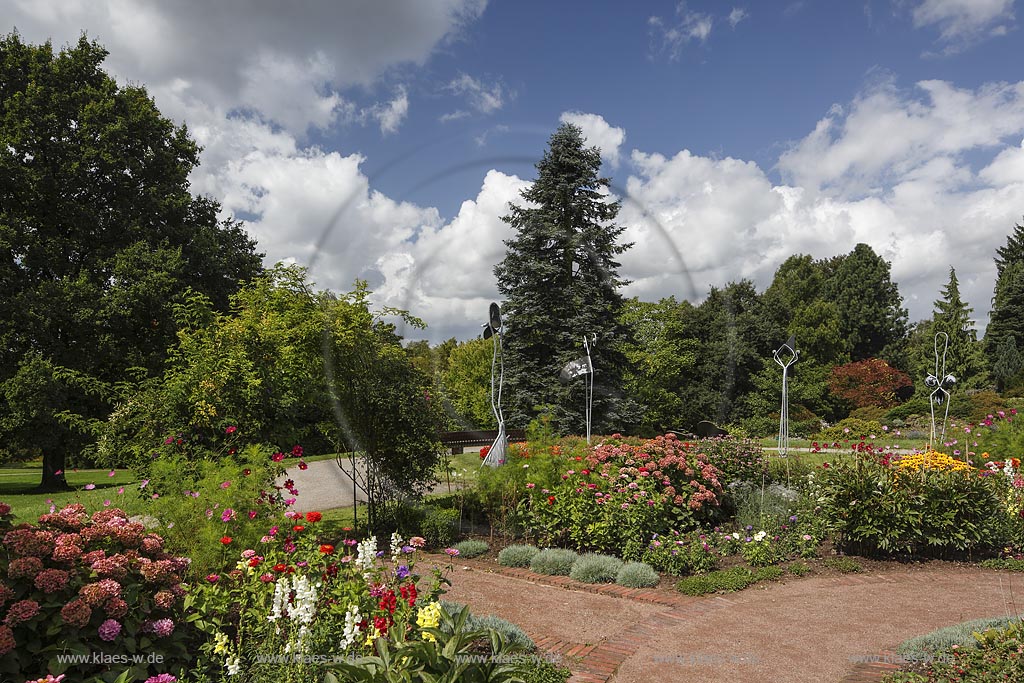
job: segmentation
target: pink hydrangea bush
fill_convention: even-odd
[[[161,663],[124,665],[134,679],[143,680],[184,666],[189,660],[186,629],[181,627],[186,592],[182,582],[190,560],[165,553],[161,536],[146,531],[142,524],[130,521],[122,510],[110,507],[89,515],[81,503],[39,517],[38,524],[12,524],[9,506],[0,502],[0,678],[34,676],[42,680],[72,671],[76,681],[100,680],[96,677],[116,667],[108,663],[59,662],[58,654],[159,654]]]
[[[723,494],[721,472],[707,457],[688,444],[681,442],[672,433],[633,445],[614,436],[591,449],[583,456],[564,457],[561,478],[554,484],[526,483],[529,498],[529,523],[543,544],[572,546],[581,549],[618,554],[630,559],[638,559],[652,535],[672,529],[688,529],[713,520],[719,515]]]

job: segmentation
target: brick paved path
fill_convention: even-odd
[[[892,649],[909,637],[969,619],[1024,613],[1024,576],[934,563],[925,568],[832,577],[793,578],[724,596],[690,597],[665,589],[628,589],[612,585],[581,584],[565,577],[540,576],[526,570],[496,567],[493,563],[457,559],[448,598],[471,605],[475,613],[499,615],[523,627],[543,652],[559,655],[574,673],[571,683],[642,683],[700,681],[707,683],[865,683],[879,680],[885,672],[895,669]]]

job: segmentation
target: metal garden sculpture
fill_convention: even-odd
[[[501,396],[503,384],[503,365],[500,327],[502,325],[500,309],[497,303],[490,303],[488,322],[483,325],[484,329],[483,335],[484,339],[493,338],[493,345],[491,375],[491,401],[492,409],[498,425],[498,433],[486,456],[482,462],[482,466],[498,467],[506,462],[506,454],[508,443],[501,406]]]
[[[567,383],[579,376],[587,376],[585,383],[585,410],[586,438],[588,445],[591,440],[592,408],[593,398],[593,381],[594,371],[590,349],[596,345],[597,334],[583,335],[583,343],[586,354],[585,358],[581,358],[571,361],[564,366],[559,374],[561,383]]]
[[[937,443],[944,442],[949,410],[950,391],[955,385],[957,380],[953,375],[946,373],[946,359],[948,351],[949,341],[948,333],[940,332],[935,335],[934,341],[935,363],[935,372],[926,376],[925,385],[932,390],[929,397],[931,419],[930,446],[935,449]],[[941,433],[939,437],[939,442],[936,441],[936,406],[940,406],[945,402],[945,409],[942,420]],[[939,337],[943,337],[943,347],[940,363],[939,346]]]

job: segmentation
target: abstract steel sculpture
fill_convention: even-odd
[[[787,471],[787,484],[789,477],[789,464],[788,457],[789,441],[788,370],[791,365],[796,362],[799,356],[799,351],[796,347],[795,336],[791,335],[787,341],[778,349],[773,352],[773,357],[776,363],[782,367],[782,393],[780,415],[780,422],[778,438],[778,454],[785,459]]]
[[[593,381],[594,371],[591,354],[591,348],[596,345],[597,334],[592,334],[588,337],[584,334],[583,341],[586,357],[571,361],[561,368],[560,381],[565,384],[577,377],[586,375],[585,388],[585,410],[586,440],[589,445],[591,438],[592,410],[593,396]]]
[[[501,316],[498,304],[490,303],[488,322],[484,324],[484,339],[492,338],[493,344],[491,374],[491,401],[492,409],[498,425],[498,433],[481,465],[496,467],[505,464],[508,443],[501,406],[501,396],[503,384],[503,366],[501,336]]]
[[[946,359],[948,351],[949,341],[948,333],[940,332],[935,335],[934,342],[935,364],[935,372],[927,376],[925,380],[926,386],[933,389],[929,396],[931,415],[930,448],[936,448],[936,424],[935,407],[946,404],[943,416],[941,432],[939,441],[944,442],[949,410],[950,391],[955,385],[957,380],[953,375],[946,373]],[[940,336],[943,337],[943,348],[940,361],[939,349],[938,345]]]

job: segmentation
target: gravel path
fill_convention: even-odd
[[[325,510],[353,505],[354,495],[359,502],[367,501],[365,494],[354,487],[351,478],[344,473],[335,459],[309,462],[306,470],[300,470],[295,460],[288,461],[289,466],[285,474],[276,481],[280,485],[288,479],[292,479],[298,491],[293,509],[302,512],[317,510]],[[433,493],[444,493],[449,491],[448,485],[443,482],[433,488]],[[362,474],[366,470],[359,465],[361,461],[357,459],[357,466]],[[347,459],[344,466],[349,469]]]
[[[688,681],[707,683],[809,683],[879,681],[886,666],[858,664],[894,649],[902,640],[969,619],[1024,613],[1024,576],[940,563],[868,574],[795,578],[725,596],[690,598],[669,589],[631,590],[613,586],[590,586],[559,577],[543,577],[471,560],[456,561],[449,598],[470,605],[477,613],[498,615],[522,626],[544,651],[558,653],[574,671],[573,683],[642,683]]]

